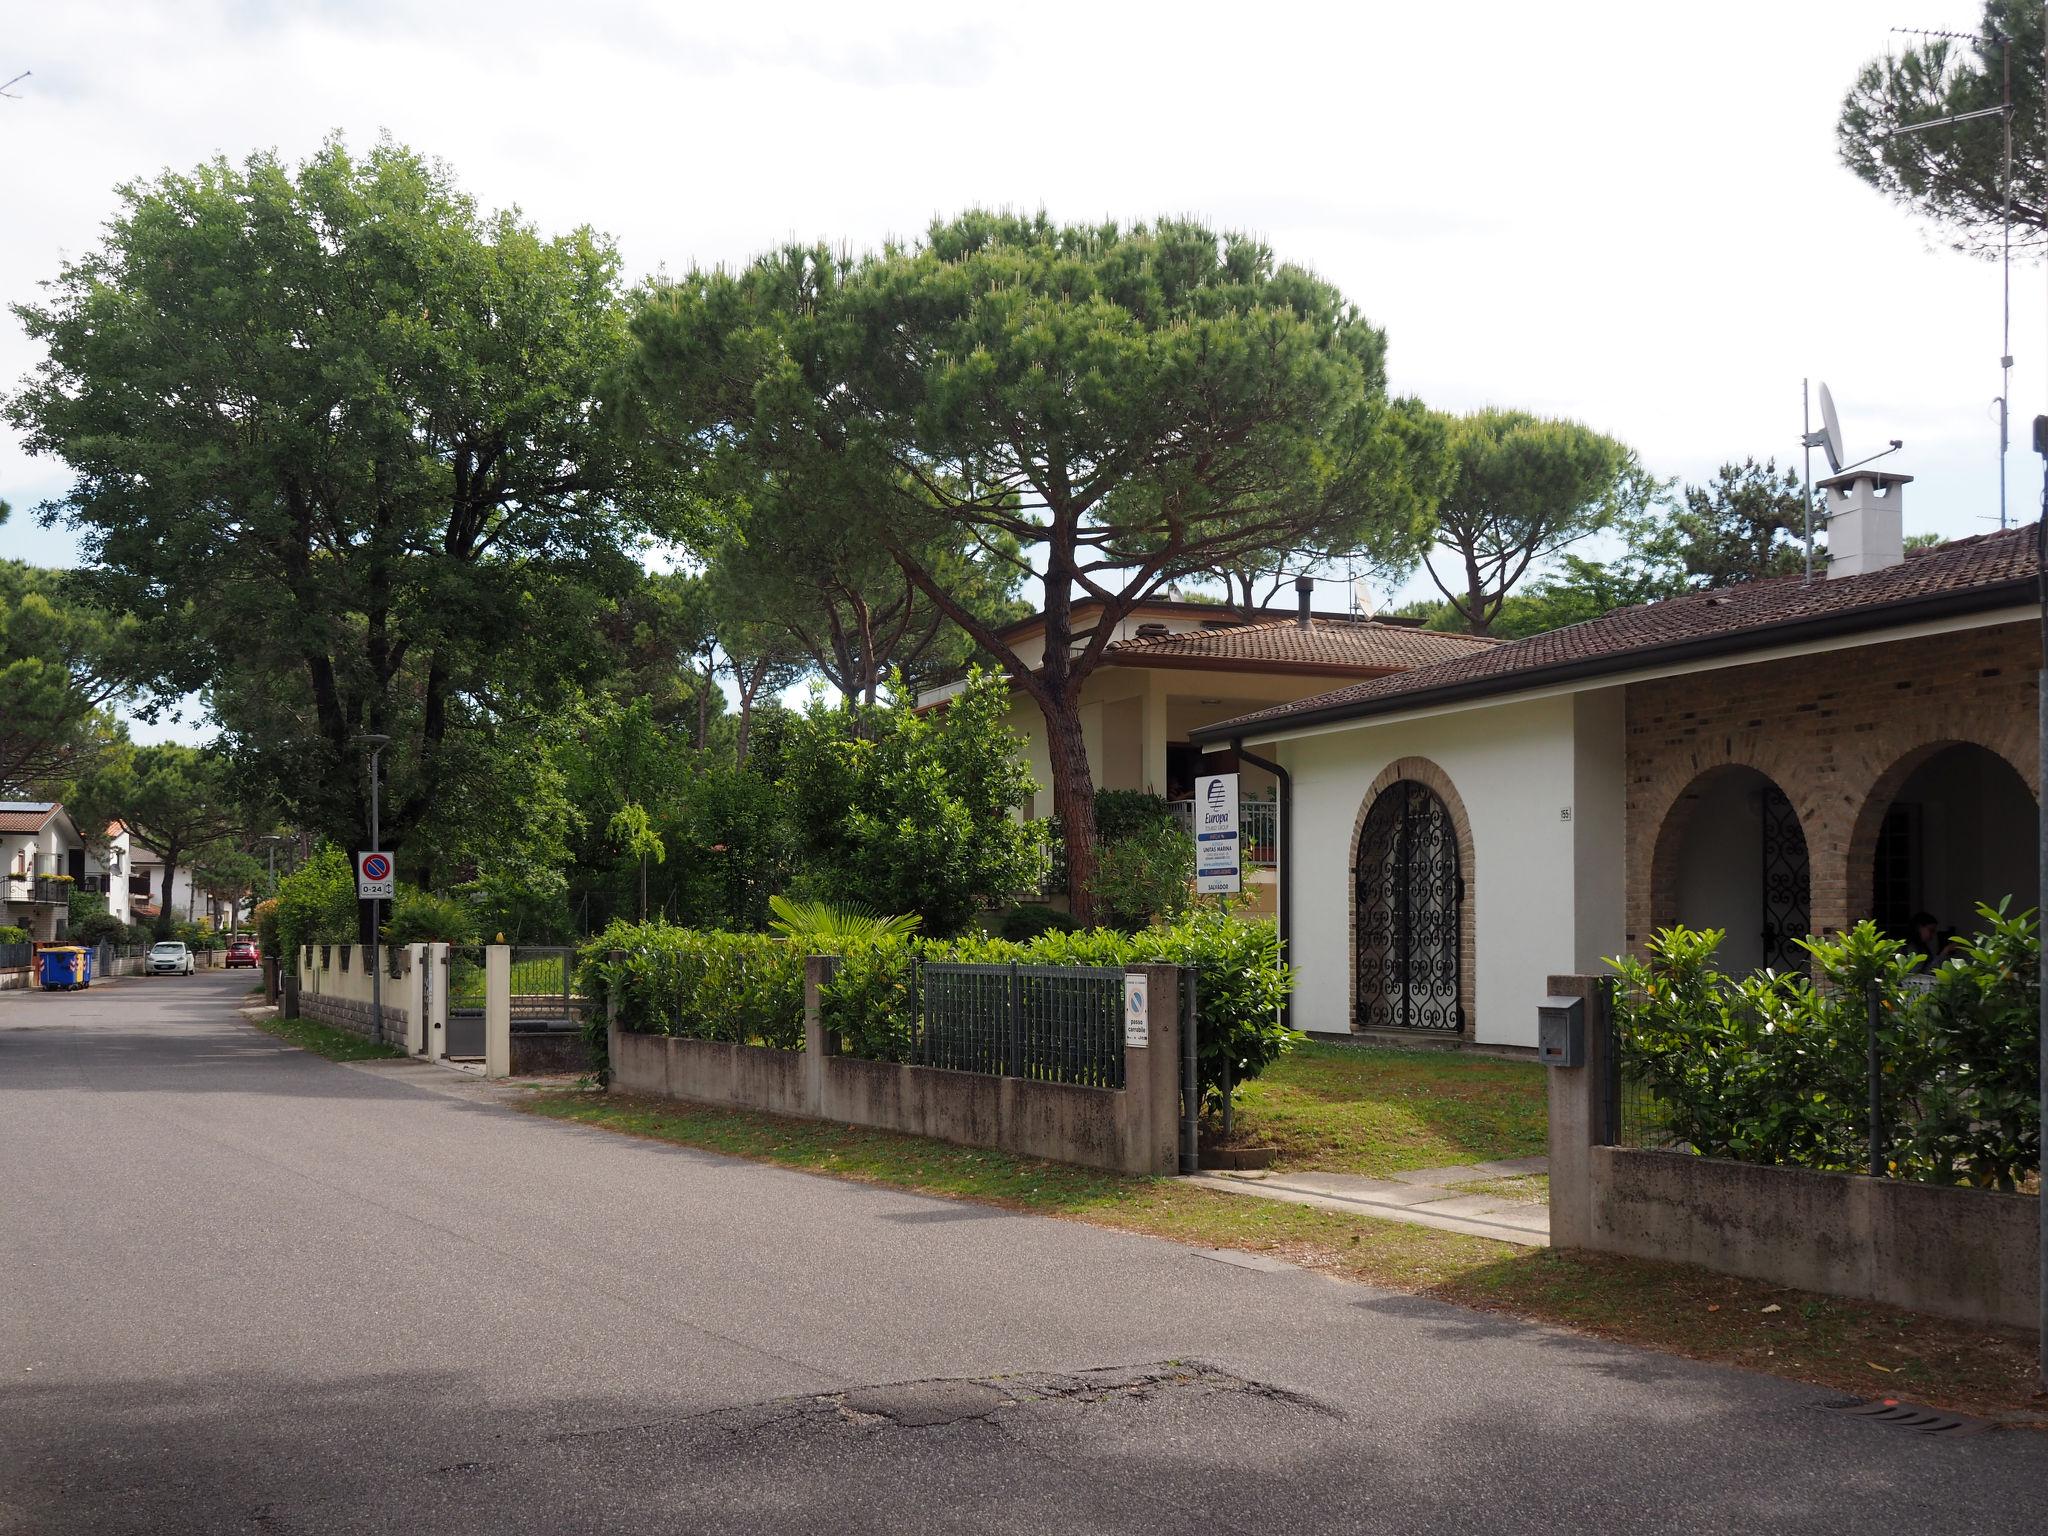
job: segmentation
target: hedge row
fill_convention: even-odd
[[[1649,959],[1614,961],[1622,983],[1616,1003],[1624,1070],[1649,1090],[1652,1132],[1710,1157],[1840,1171],[1861,1171],[1870,1159],[1868,987],[1879,997],[1879,1158],[1894,1177],[2013,1191],[2041,1168],[2037,1039],[2039,934],[2034,912],[2009,917],[2002,908],[1979,908],[1983,931],[1932,966],[1866,921],[1838,937],[1804,940],[1818,978],[1803,969],[1732,978],[1714,965],[1722,932],[1668,928],[1649,941]]]
[[[1136,963],[1172,963],[1196,968],[1201,1084],[1205,1108],[1220,1109],[1225,1080],[1238,1085],[1257,1076],[1292,1043],[1278,1016],[1293,982],[1271,922],[1246,922],[1204,910],[1174,925],[1127,934],[1108,930],[1049,932],[1024,940],[892,938],[851,947],[821,994],[822,1021],[853,1055],[894,1062],[909,1059],[917,1021],[916,969],[921,962],[1011,963],[1119,967]],[[622,1028],[645,1032],[801,1049],[804,951],[767,936],[685,930],[661,924],[614,923],[582,948],[580,972],[584,994],[594,1000],[588,1033],[601,1062],[606,1001],[616,987]]]

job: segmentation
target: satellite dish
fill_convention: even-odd
[[[1842,469],[1845,459],[1841,430],[1830,391],[1823,381],[1818,389],[1822,428],[1818,445],[1823,447],[1832,473],[1839,473]]]

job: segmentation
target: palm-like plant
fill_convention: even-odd
[[[911,934],[922,924],[918,914],[884,915],[858,903],[839,905],[817,900],[795,900],[777,893],[768,899],[773,915],[768,927],[779,936],[791,940],[853,944]]]

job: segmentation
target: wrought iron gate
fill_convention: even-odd
[[[1354,874],[1358,1028],[1406,1028],[1451,1032],[1463,1030],[1464,1018],[1459,996],[1461,910],[1465,892],[1453,823],[1444,802],[1422,783],[1403,780],[1389,786],[1374,801],[1361,831]]]
[[[1762,848],[1762,958],[1764,967],[1777,970],[1804,969],[1808,958],[1797,942],[1811,932],[1810,893],[1810,869],[1807,844],[1796,812],[1782,790],[1772,783],[1763,789],[1761,804]]]
[[[483,946],[450,946],[446,953],[446,1031],[445,1054],[451,1059],[481,1061],[485,1055],[485,972]]]

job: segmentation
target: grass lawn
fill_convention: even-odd
[[[1278,1168],[1384,1176],[1400,1171],[1544,1154],[1547,1149],[1547,1104],[1543,1068],[1536,1064],[1443,1051],[1403,1050],[1305,1042],[1240,1090],[1234,1128],[1241,1143],[1279,1147]]]
[[[280,1017],[252,1020],[256,1027],[291,1044],[313,1052],[329,1060],[345,1062],[378,1059],[402,1059],[406,1052],[395,1047],[374,1043],[365,1037],[303,1018],[286,1020]]]
[[[593,1091],[546,1090],[519,1102],[534,1114],[803,1170],[1163,1237],[1195,1245],[1261,1251],[1331,1274],[1704,1360],[1749,1367],[1825,1386],[1856,1397],[1890,1396],[1967,1411],[2018,1414],[2048,1421],[2048,1401],[2033,1395],[2035,1344],[2032,1334],[1974,1327],[1869,1304],[1827,1298],[1688,1268],[1592,1254],[1551,1252],[1331,1211],[1212,1192],[1162,1178],[1131,1178],[877,1131]],[[1406,1142],[1410,1161],[1377,1163],[1376,1170],[1508,1154],[1465,1143],[1449,1157],[1432,1150],[1446,1142]],[[1501,1092],[1512,1100],[1518,1093],[1510,1077]]]

